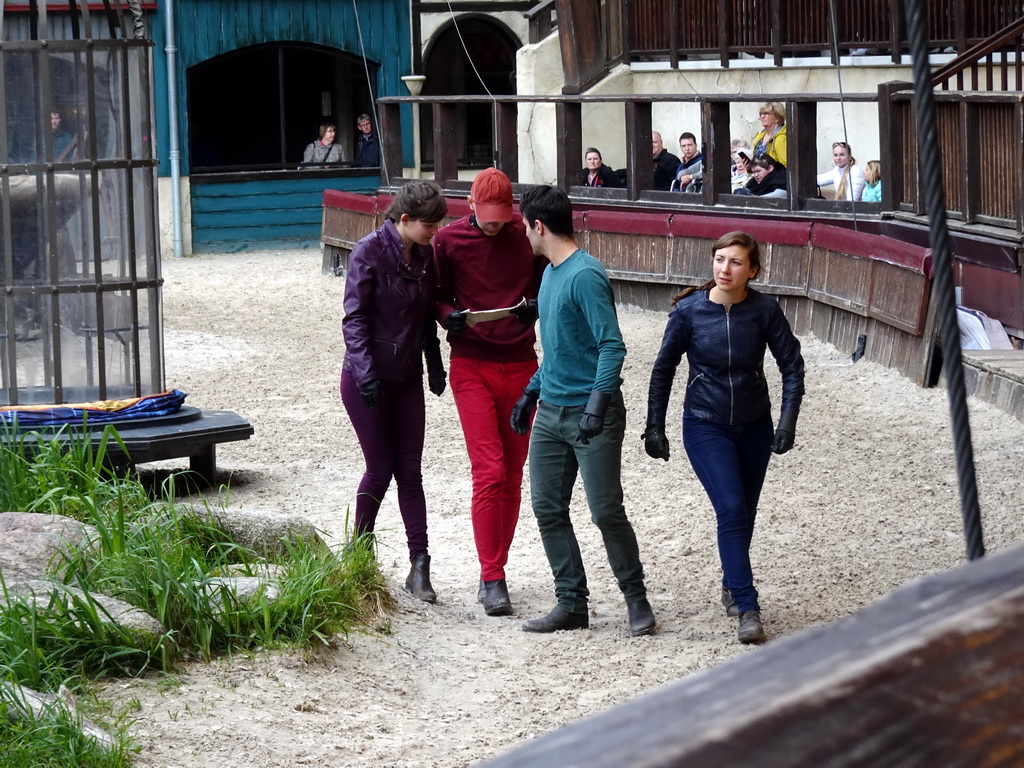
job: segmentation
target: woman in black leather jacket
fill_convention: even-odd
[[[730,232],[713,243],[713,279],[697,288],[688,288],[676,297],[650,381],[645,451],[654,458],[670,459],[665,424],[672,382],[683,354],[687,355],[689,367],[683,417],[683,443],[692,466],[708,495],[716,512],[718,547],[723,570],[722,601],[728,616],[739,616],[738,639],[744,643],[763,642],[765,638],[749,555],[757,507],[771,452],[783,454],[793,446],[796,421],[804,390],[804,366],[799,343],[776,300],[747,286],[760,272],[760,253],[757,241],[745,232]],[[782,402],[779,423],[773,434],[770,399],[763,368],[766,348],[772,352],[782,375]]]
[[[433,317],[436,279],[431,241],[448,209],[439,188],[431,182],[413,181],[399,189],[380,228],[357,243],[348,260],[342,327],[346,349],[340,386],[341,396],[364,454],[366,468],[356,496],[355,535],[372,534],[381,502],[393,476],[398,488],[398,503],[405,527],[412,566],[404,587],[416,597],[431,603],[437,599],[429,579],[426,508],[421,469],[425,427],[422,355],[426,359],[429,387],[435,395],[441,396],[447,383]]]

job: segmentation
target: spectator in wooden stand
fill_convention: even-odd
[[[652,136],[653,178],[652,190],[661,191],[669,191],[680,164],[680,159],[664,148],[661,134],[653,131]]]

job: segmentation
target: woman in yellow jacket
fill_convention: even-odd
[[[761,157],[767,154],[777,163],[788,167],[787,142],[785,119],[785,109],[782,104],[774,102],[764,103],[760,108],[759,114],[762,130],[756,134],[753,143],[753,151],[754,157]]]

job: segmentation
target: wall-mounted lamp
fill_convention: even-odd
[[[412,103],[414,154],[414,163],[413,178],[421,178],[421,148],[420,125],[420,105]],[[426,78],[422,75],[410,75],[401,77],[411,96],[417,97],[421,94]]]

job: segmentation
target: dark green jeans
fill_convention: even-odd
[[[619,393],[613,399],[606,414],[603,432],[584,445],[577,440],[578,426],[585,406],[559,407],[543,402],[539,403],[532,431],[529,454],[532,503],[543,545],[553,574],[556,596],[560,606],[571,613],[586,613],[589,592],[580,550],[570,517],[570,505],[573,488],[578,472],[582,477],[592,521],[600,530],[611,567],[627,603],[635,602],[646,597],[636,535],[625,513],[621,483],[621,452],[625,428],[625,409]]]

